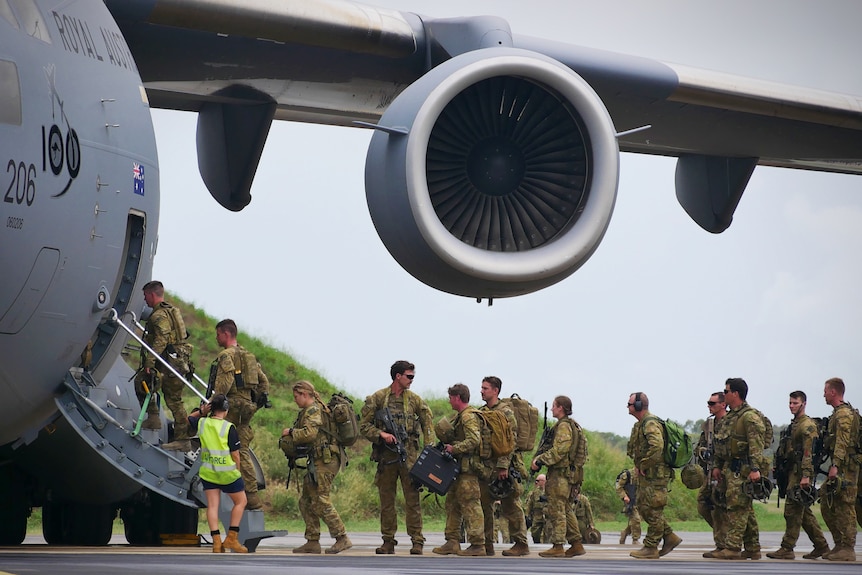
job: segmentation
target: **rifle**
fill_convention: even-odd
[[[407,458],[406,443],[408,439],[408,435],[405,427],[396,422],[388,407],[383,407],[376,412],[375,417],[382,424],[384,431],[393,435],[396,439],[395,448],[390,447],[386,442],[380,442],[384,447],[389,450],[397,453],[399,457],[397,461],[399,463],[405,462]]]
[[[791,467],[790,454],[792,450],[791,431],[791,425],[788,425],[780,434],[778,450],[776,449],[773,460],[773,474],[778,490],[777,506],[780,505],[780,499],[786,497]]]
[[[539,446],[533,457],[533,460],[552,448],[554,435],[553,429],[548,426],[547,416],[548,406],[547,401],[544,404],[543,431]],[[533,476],[538,472],[531,470],[530,475]],[[541,468],[541,463],[539,463],[537,467]]]

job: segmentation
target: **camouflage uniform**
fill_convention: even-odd
[[[582,493],[577,498],[573,503],[573,507],[577,521],[579,526],[579,530],[582,534],[586,534],[591,528],[595,528],[595,525],[590,502],[588,497]]]
[[[525,509],[525,515],[531,519],[531,534],[534,543],[544,543],[548,542],[548,538],[545,519],[545,509],[547,505],[547,497],[544,490],[537,487],[529,493]]]
[[[697,496],[698,512],[705,521],[709,524],[713,531],[714,541],[717,549],[726,549],[727,520],[725,507],[718,503],[713,484],[710,474],[715,462],[715,437],[726,418],[724,415],[721,419],[710,417],[704,422],[699,440],[695,448],[695,453],[699,464],[703,467],[705,474],[705,483],[699,490]]]
[[[146,323],[146,331],[143,339],[156,353],[169,361],[172,366],[184,377],[189,371],[189,359],[191,352],[191,345],[183,342],[186,338],[185,327],[180,315],[178,323],[172,316],[172,312],[179,315],[179,310],[163,300],[155,308]],[[155,370],[159,373],[159,382],[156,389],[151,389],[152,392],[161,391],[164,400],[174,419],[174,440],[189,439],[188,426],[188,415],[182,400],[182,392],[185,384],[151,354],[142,349],[142,369],[136,377],[135,386],[137,396],[142,405],[146,394],[141,383],[145,379],[144,369]],[[146,413],[158,415],[159,407],[155,397],[151,397]]]
[[[485,545],[484,516],[480,501],[480,489],[477,474],[483,467],[477,458],[481,442],[480,422],[470,407],[460,412],[453,422],[454,438],[452,444],[452,454],[460,464],[460,473],[447,494],[445,504],[446,511],[445,538],[447,542],[459,542],[462,518],[466,528],[467,541],[472,545],[481,546]]]
[[[825,444],[833,465],[837,466],[837,478],[828,479],[821,489],[821,511],[823,518],[832,534],[836,550],[845,548],[854,549],[856,542],[856,503],[859,468],[857,457],[854,433],[858,433],[857,415],[851,405],[845,402],[835,407],[830,417]]]
[[[495,479],[500,470],[507,469],[516,471],[522,478],[527,476],[521,453],[516,450],[512,455],[501,457],[495,460],[481,461],[484,468],[480,476],[481,503],[485,517],[484,524],[486,542],[490,543],[496,540],[496,535],[494,527],[494,499],[489,490],[489,482]],[[501,522],[505,524],[512,542],[516,543],[527,544],[525,516],[521,500],[524,490],[522,482],[513,478],[514,490],[509,496],[500,500],[500,510]],[[502,411],[505,415],[513,432],[517,438],[518,424],[513,410],[509,404],[499,401],[493,407],[483,406],[479,410],[489,410]],[[509,542],[508,536],[502,543]]]
[[[249,352],[237,344],[221,350],[211,365],[210,381],[214,394],[225,394],[229,401],[230,408],[225,418],[236,426],[241,441],[240,456],[240,468],[245,485],[245,490],[249,500],[248,509],[255,509],[261,506],[258,496],[258,482],[251,456],[250,446],[255,434],[250,424],[257,410],[257,405],[252,399],[252,394],[269,393],[268,379],[254,356]],[[241,389],[237,387],[236,373],[241,373],[243,385]]]
[[[744,548],[753,553],[760,551],[759,531],[753,508],[753,499],[743,492],[743,485],[754,467],[760,469],[762,474],[766,474],[768,464],[763,456],[765,427],[763,421],[756,411],[745,401],[740,406],[729,411],[716,431],[715,442],[715,467],[721,470],[721,482],[718,487],[718,498],[724,505],[726,521],[726,534],[723,548],[738,552]],[[716,544],[719,545],[719,535],[716,535]]]
[[[803,414],[795,417],[790,424],[788,444],[782,444],[779,449],[784,450],[790,466],[788,478],[788,488],[799,485],[800,480],[804,477],[810,478],[812,487],[816,478],[812,457],[813,444],[819,435],[817,423],[807,415]],[[786,522],[786,528],[780,547],[793,550],[797,542],[802,527],[814,545],[816,549],[828,548],[828,543],[811,508],[788,497],[785,501],[784,517]]]
[[[668,500],[668,486],[672,478],[672,470],[664,461],[663,455],[664,443],[664,432],[660,420],[646,411],[644,417],[634,424],[627,447],[627,454],[634,462],[636,470],[635,481],[637,486],[636,497],[636,505],[641,517],[648,523],[648,530],[643,542],[644,548],[657,548],[660,541],[674,532],[665,519],[663,512]]]
[[[313,461],[314,475],[311,471],[311,465],[305,476],[299,503],[300,511],[306,526],[305,537],[308,541],[320,541],[320,519],[324,521],[332,538],[336,539],[346,534],[345,526],[331,501],[331,490],[333,481],[340,469],[341,457],[341,448],[337,445],[334,435],[326,433],[323,429],[323,410],[329,409],[317,400],[312,405],[300,411],[290,433],[296,445],[307,445],[312,447],[309,457]]]
[[[395,504],[397,484],[400,480],[405,503],[406,528],[413,544],[424,545],[425,538],[422,533],[422,517],[419,491],[409,477],[409,473],[420,452],[420,435],[424,445],[431,445],[433,441],[432,412],[424,400],[407,388],[398,398],[388,386],[367,397],[360,416],[360,433],[373,444],[372,459],[379,462],[374,480],[380,496],[381,534],[384,542],[396,543],[397,519]],[[405,462],[399,462],[397,453],[381,445],[380,436],[383,424],[375,419],[377,411],[388,406],[395,422],[404,425],[409,438],[405,446],[407,457]]]
[[[572,419],[566,417],[557,421],[552,430],[553,442],[552,447],[532,460],[537,464],[542,464],[548,467],[545,491],[549,500],[544,514],[552,545],[562,545],[568,542],[573,544],[582,542],[582,536],[571,503],[573,486],[582,480],[582,470],[571,470],[569,455],[572,445],[578,441],[577,433],[583,433]],[[577,477],[580,472],[581,478]]]
[[[628,522],[626,528],[621,534],[621,543],[625,542],[625,537],[631,535],[633,542],[638,542],[642,533],[642,519],[636,505],[633,504],[624,508],[623,513],[627,516]],[[615,490],[617,494],[623,502],[626,494],[626,486],[630,483],[634,485],[637,469],[625,470],[618,475],[615,485]]]
[[[497,542],[498,540],[497,534],[499,534],[499,542],[504,543],[510,542],[511,539],[508,522],[501,515],[501,502],[498,500],[493,503],[494,533],[493,542]],[[486,543],[488,540],[486,536]]]

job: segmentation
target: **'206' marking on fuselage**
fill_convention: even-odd
[[[14,159],[10,159],[7,164],[6,173],[11,175],[4,197],[4,202],[20,205],[25,204],[30,207],[35,200],[36,190],[36,168],[34,164],[27,165],[22,161],[17,163]],[[7,227],[9,227],[7,220]]]

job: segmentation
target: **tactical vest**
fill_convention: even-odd
[[[229,430],[234,424],[222,419],[204,417],[198,421],[198,433],[201,443],[201,465],[199,471],[201,479],[219,485],[227,485],[239,478],[241,474],[231,456],[228,441]]]
[[[234,366],[234,384],[238,393],[245,397],[250,397],[252,392],[257,388],[259,379],[258,367],[258,363],[255,357],[252,353],[238,345],[226,350],[231,354],[231,358]],[[211,364],[210,373],[208,384],[208,395],[214,388],[218,372],[218,356],[215,361]]]

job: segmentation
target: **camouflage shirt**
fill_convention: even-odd
[[[254,356],[238,344],[221,350],[214,361],[211,369],[215,370],[214,377],[214,394],[225,394],[229,399],[239,396],[251,402],[251,390],[255,389],[257,393],[269,393],[268,379]],[[244,389],[238,389],[236,385],[235,376],[238,364],[244,380]],[[242,367],[242,359],[239,355],[243,353],[247,354],[247,363],[252,363],[253,373],[247,373]]]
[[[498,458],[494,460],[483,461],[484,465],[489,468],[493,467],[498,470],[503,469],[508,469],[510,465],[524,477],[526,476],[526,468],[524,467],[523,458],[517,448],[511,455]],[[518,423],[514,411],[510,405],[499,400],[492,408],[487,405],[482,406],[479,410],[487,410],[502,411],[505,415],[514,434],[517,438],[518,428]]]
[[[667,481],[671,476],[671,468],[665,463],[663,454],[664,450],[664,431],[660,420],[646,410],[644,417],[634,424],[627,447],[627,454],[633,460],[636,470],[647,480]]]
[[[431,445],[433,441],[433,428],[432,413],[426,402],[419,395],[406,388],[401,395],[397,396],[391,391],[391,387],[386,387],[367,397],[360,416],[360,433],[372,443],[378,442],[382,430],[375,416],[378,410],[387,406],[397,422],[403,424],[412,441],[406,446],[409,451],[417,449],[420,436],[423,440],[423,445]]]
[[[454,434],[454,440],[452,444],[452,453],[459,462],[462,473],[476,472],[476,462],[481,442],[480,423],[472,408],[467,407],[459,413],[453,422]]]
[[[737,459],[744,467],[757,467],[765,470],[768,464],[763,455],[765,427],[763,421],[756,411],[745,401],[735,409],[731,409],[724,417],[722,424],[716,432],[716,443],[715,466],[721,468],[728,467]]]
[[[858,433],[856,420],[857,414],[849,403],[844,402],[835,407],[829,420],[827,436],[825,442],[826,448],[832,460],[833,464],[837,466],[839,474],[855,471],[859,466],[855,459],[856,451],[854,432]]]
[[[544,512],[547,505],[547,498],[545,492],[537,487],[533,490],[529,494],[525,508],[525,515],[531,518],[534,524],[539,523],[544,521]],[[544,496],[544,501],[540,500],[543,498]]]
[[[553,442],[550,448],[540,455],[534,458],[534,462],[544,464],[550,469],[558,468],[567,469],[570,465],[569,455],[573,444],[579,439],[575,434],[580,432],[572,419],[565,417],[556,422],[552,430],[553,438]]]
[[[789,461],[793,464],[792,473],[798,478],[806,477],[814,478],[814,469],[812,455],[814,442],[819,436],[817,423],[807,415],[803,414],[794,418],[790,424],[790,451],[786,454]]]
[[[174,327],[172,320],[170,311],[173,306],[163,301],[158,304],[149,317],[146,324],[146,331],[144,336],[144,340],[153,350],[158,355],[162,355],[168,345],[181,343],[182,339],[178,337],[177,331]],[[156,367],[156,360],[154,356],[142,349],[143,360],[142,367],[147,368],[152,368]],[[159,370],[165,370],[164,366],[159,362]]]

